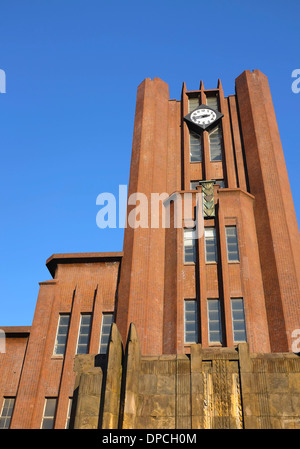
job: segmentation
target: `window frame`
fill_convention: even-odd
[[[1,424],[0,429],[0,430],[9,429],[10,429],[11,420],[14,412],[15,402],[16,397],[10,396],[5,396],[3,402],[1,410],[0,419],[0,423],[4,423],[3,427]],[[2,415],[6,407],[8,413],[9,412],[11,413],[9,414]],[[13,401],[13,405],[11,407],[11,402],[9,401]],[[6,405],[6,401],[8,401],[8,405]]]
[[[68,406],[66,421],[65,425],[65,429],[70,429],[70,425],[71,415],[72,406],[73,398],[71,397],[69,397]]]
[[[223,344],[223,340],[222,319],[221,306],[220,299],[218,298],[208,298],[207,301],[207,310],[208,330],[208,341],[210,346],[222,346]],[[210,305],[213,301],[218,304],[217,310],[218,314],[218,320],[211,320],[210,317],[210,312],[215,312],[215,310],[210,310],[209,304]],[[219,327],[218,331],[214,330],[211,329],[211,325],[212,321],[218,321],[219,325]],[[220,340],[216,341],[211,340],[211,333],[217,333],[217,331],[220,336]]]
[[[107,354],[108,349],[109,345],[109,337],[111,330],[112,325],[114,322],[114,312],[108,311],[102,313],[101,327],[100,336],[99,350],[99,354],[103,354],[103,355]],[[107,316],[111,316],[111,322],[109,330],[109,334],[107,334],[108,333],[103,334],[103,326],[108,324],[104,323],[104,317]],[[101,343],[102,339],[103,336],[107,336],[108,335],[108,340],[106,344],[105,343]],[[105,352],[101,350],[101,347],[106,345],[106,349]]]
[[[240,343],[247,342],[247,335],[246,322],[245,315],[244,302],[244,298],[240,297],[233,297],[235,298],[231,298],[231,312],[232,324],[233,342],[236,344]],[[242,310],[237,309],[233,310],[233,302],[236,301],[241,301],[242,306]],[[245,336],[245,339],[235,339],[235,332],[244,332]],[[238,319],[234,318],[234,311],[237,311],[242,312],[243,317],[242,319]],[[243,329],[235,329],[235,328],[234,324],[238,322],[242,322],[243,324]]]
[[[212,226],[208,227],[205,227],[204,230],[204,238],[205,256],[205,263],[208,264],[217,264],[218,262],[218,248],[217,241],[216,228]],[[214,250],[215,256],[215,260],[207,260],[207,253],[208,255],[207,247],[207,243],[208,237],[206,236],[206,232],[208,231],[213,231],[214,236],[214,244],[215,252]]]
[[[40,429],[47,430],[54,429],[55,425],[56,416],[58,399],[57,397],[45,397],[44,406],[41,424]],[[48,400],[55,400],[54,413],[53,415],[45,415],[46,411],[47,405]],[[52,427],[43,427],[44,422],[49,421],[52,420]]]
[[[237,226],[235,225],[226,225],[225,228],[226,249],[227,251],[227,262],[230,263],[240,263],[240,258],[239,243]],[[235,254],[235,252],[233,251],[229,251],[229,244],[232,244],[231,242],[228,242],[228,237],[232,237],[227,234],[227,231],[231,229],[235,229],[235,236],[234,236],[236,240],[233,244],[237,245],[236,246],[237,250],[236,252],[237,254],[237,259],[230,259],[229,255],[232,253],[233,254]]]
[[[202,141],[202,136],[194,131],[193,130],[189,130],[189,162],[193,164],[196,163],[202,163],[202,150],[203,146]],[[193,155],[195,157],[195,153],[192,153],[192,148],[198,148],[196,145],[192,143],[191,138],[192,138],[194,137],[195,141],[197,140],[199,143],[199,149],[201,151],[198,151],[199,155],[199,160],[192,160]],[[195,136],[199,137],[196,139],[194,136]]]
[[[93,315],[91,312],[86,312],[88,313],[81,313],[80,316],[80,322],[78,332],[77,342],[75,355],[76,354],[87,354],[89,353],[90,341],[92,325]],[[84,324],[82,324],[82,318],[88,316],[90,317],[90,321],[88,325],[89,327],[89,333],[87,334],[81,334],[81,327],[83,326],[87,326]],[[84,336],[87,335],[88,335],[88,342],[86,343],[79,343],[80,337]],[[86,345],[86,352],[78,352],[79,348],[79,346],[84,346],[82,345]]]
[[[69,313],[60,313],[59,315],[56,333],[53,351],[53,356],[56,357],[64,357],[66,350],[68,340],[68,336],[70,327],[71,314]],[[67,331],[65,335],[66,339],[65,340],[63,353],[57,353],[57,349],[58,347],[63,345],[62,343],[58,343],[58,338],[59,336],[63,336],[65,334],[59,334],[59,330],[61,326],[66,326],[61,324],[61,319],[65,317],[69,318],[67,326]]]
[[[196,239],[194,238],[187,239],[185,236],[186,233],[189,232],[195,233],[196,232],[195,228],[183,228],[183,259],[184,265],[195,265],[196,263]],[[186,260],[186,253],[185,249],[188,247],[192,247],[193,249],[193,261],[190,261]],[[185,245],[185,243],[187,240],[191,240],[193,243],[193,245],[191,246]]]
[[[211,108],[219,112],[220,107],[219,106],[219,97],[217,93],[213,93],[215,94],[206,95],[206,105]],[[214,105],[210,105],[208,104],[210,99],[214,99],[216,102],[216,108]]]
[[[189,96],[188,99],[188,113],[192,112],[193,111],[198,107],[199,107],[200,103],[199,102],[199,97],[197,96]],[[197,102],[196,106],[194,107],[192,107],[192,103],[194,100],[195,104]]]
[[[184,345],[188,345],[195,344],[199,343],[199,338],[198,317],[198,306],[197,299],[193,299],[187,298],[189,299],[184,299]],[[191,341],[187,341],[187,336],[186,334],[190,332],[186,330],[186,327],[187,323],[194,323],[195,325],[195,329],[194,333],[196,337],[195,340]],[[194,321],[187,321],[186,317],[186,313],[191,311],[186,309],[186,307],[188,303],[192,303],[195,305],[195,309],[194,314],[195,312],[195,317]]]
[[[210,162],[222,162],[223,160],[223,145],[222,128],[220,123],[218,123],[215,127],[208,132],[209,150]],[[220,147],[220,159],[212,159],[212,149],[211,136],[217,131],[218,131]]]

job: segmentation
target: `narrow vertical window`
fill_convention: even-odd
[[[89,350],[90,331],[91,329],[92,314],[82,314],[81,317],[78,341],[76,354],[87,354]]]
[[[222,161],[222,138],[220,126],[219,125],[209,132],[209,139],[210,159],[212,161]]]
[[[201,162],[202,160],[202,153],[201,136],[198,134],[192,131],[191,130],[189,135],[190,151],[190,162]]]
[[[0,429],[9,429],[12,416],[14,407],[15,400],[16,399],[12,397],[8,398],[9,397],[5,398],[4,397],[4,401],[1,413],[0,420]]]
[[[57,398],[46,398],[45,401],[43,417],[41,427],[43,429],[52,429],[54,428],[55,416],[56,412]]]
[[[70,314],[60,314],[59,319],[56,338],[54,349],[54,355],[64,355],[65,353],[66,346],[69,327],[70,319]]]
[[[184,303],[184,339],[185,343],[198,343],[198,337],[197,314],[197,304],[196,300],[185,300]]]
[[[208,263],[213,262],[217,262],[217,249],[216,236],[216,232],[215,228],[205,228],[205,254],[206,262]]]
[[[226,233],[227,253],[228,261],[231,262],[238,262],[239,260],[239,250],[238,243],[237,230],[236,226],[227,226],[226,229]]]
[[[189,113],[195,110],[199,105],[199,99],[197,98],[189,98],[188,101],[188,111]]]
[[[246,335],[246,331],[245,318],[244,309],[243,298],[234,298],[232,299],[231,300],[232,316],[233,332],[233,336],[234,342],[246,342],[247,340]]]
[[[72,398],[69,398],[68,409],[67,413],[67,417],[66,422],[65,429],[69,429],[70,425],[71,412],[72,406]]]
[[[220,309],[220,303],[219,299],[208,299],[208,316],[209,338],[209,343],[216,344],[221,344],[222,342],[221,316]]]
[[[184,263],[195,263],[196,259],[196,255],[195,236],[195,231],[192,229],[184,229]]]
[[[215,110],[219,110],[218,101],[218,99],[216,95],[211,95],[213,96],[207,96],[206,101],[207,106]]]
[[[113,321],[113,313],[104,313],[102,317],[101,335],[100,342],[100,354],[106,354],[108,347],[110,335],[110,333]]]

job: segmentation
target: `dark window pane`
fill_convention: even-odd
[[[185,307],[186,311],[196,311],[197,307],[196,302],[195,300],[191,300],[191,301],[186,300],[185,303]]]
[[[60,315],[60,325],[63,326],[63,325],[67,326],[69,325],[70,317],[69,315]]]
[[[238,246],[237,231],[236,226],[227,226],[226,229],[226,237],[227,249],[228,261],[239,261],[239,251]]]
[[[81,314],[81,319],[79,333],[78,339],[77,354],[84,354],[88,353],[89,347],[90,330],[91,330],[92,315],[90,314]]]
[[[202,153],[201,136],[197,134],[192,131],[190,131],[190,162],[201,162],[202,160]]]
[[[70,319],[70,315],[64,314],[63,314],[59,316],[59,319],[57,333],[56,340],[54,350],[54,354],[59,355],[63,355],[65,351],[65,347],[66,345],[69,326]]]
[[[209,335],[209,341],[212,343],[222,343],[221,326],[220,304],[218,299],[209,299],[208,302],[208,313]]]
[[[113,321],[113,313],[104,313],[102,317],[101,335],[100,342],[100,354],[106,354],[108,347],[110,335],[111,328]]]
[[[222,156],[221,131],[219,126],[218,126],[212,130],[209,134],[209,138],[210,156],[211,161],[220,161],[222,160]]]
[[[44,415],[46,417],[50,416],[53,417],[55,413],[56,403],[56,398],[48,398],[46,401],[46,405]]]
[[[5,398],[4,401],[1,414],[0,421],[0,428],[5,429],[9,429],[12,415],[15,401],[15,398]]]
[[[91,315],[84,315],[86,314],[82,315],[81,320],[81,324],[82,326],[85,325],[89,326],[91,322]]]
[[[218,99],[216,95],[212,95],[214,96],[209,96],[206,98],[206,102],[207,106],[208,106],[213,109],[216,110],[218,110]]]
[[[246,330],[245,319],[244,308],[243,299],[241,298],[235,298],[231,300],[232,314],[232,320],[234,337],[234,341],[237,342],[243,342],[247,341],[246,336]]]
[[[111,325],[113,320],[113,314],[104,314],[103,317],[103,324],[107,324]]]
[[[184,302],[184,306],[185,332],[184,339],[186,343],[196,343],[198,342],[197,309],[197,304],[196,300],[185,300]]]
[[[54,419],[50,418],[44,418],[43,420],[42,429],[53,429],[54,425]]]

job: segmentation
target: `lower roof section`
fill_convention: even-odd
[[[3,331],[7,337],[22,337],[29,336],[31,328],[31,326],[2,326],[1,328],[0,326],[1,331]]]
[[[124,252],[94,252],[92,253],[70,253],[54,254],[47,259],[46,265],[53,278],[55,275],[55,271],[58,264],[63,264],[86,263],[93,263],[109,261],[121,261]]]

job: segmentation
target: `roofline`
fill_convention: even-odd
[[[2,331],[8,336],[13,336],[20,337],[29,336],[31,330],[31,326],[2,326],[0,329]]]
[[[58,264],[63,264],[86,263],[93,263],[109,261],[121,261],[123,256],[123,252],[97,252],[93,253],[70,253],[54,254],[47,259],[46,264],[49,271],[54,279],[56,268]]]

